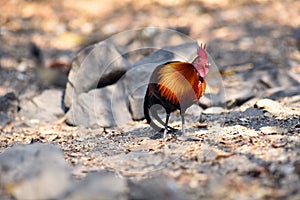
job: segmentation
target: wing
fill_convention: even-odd
[[[199,80],[196,72],[192,64],[184,62],[173,62],[167,64],[158,71],[158,90],[161,96],[163,96],[165,99],[173,104],[178,104],[182,105],[187,104],[191,104],[197,99],[198,87]]]

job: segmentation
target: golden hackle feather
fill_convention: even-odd
[[[199,83],[198,77],[196,72],[192,64],[184,62],[172,62],[174,63],[169,63],[165,66],[159,70],[159,79],[158,83],[159,87],[159,92],[165,99],[173,104],[179,104],[177,103],[183,104],[187,103],[188,104],[195,102],[203,93],[202,88],[203,86],[198,85]]]

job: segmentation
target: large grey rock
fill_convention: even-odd
[[[112,173],[102,172],[104,173],[90,173],[85,179],[81,181],[77,184],[73,186],[64,199],[69,200],[80,200],[84,199],[105,200],[126,199],[128,191],[127,183],[126,179],[121,178]]]
[[[110,127],[118,125],[123,125],[131,120],[130,114],[128,108],[128,104],[126,99],[127,95],[125,91],[122,83],[118,83],[104,88],[95,89],[85,93],[79,95],[76,101],[74,101],[72,106],[67,113],[67,122],[73,125],[81,125],[85,127],[93,128],[102,127]]]
[[[62,101],[63,91],[62,91],[58,89],[50,89],[44,91],[39,95],[31,97],[31,96],[21,99],[20,106],[20,110],[19,115],[28,119],[36,119],[42,122],[52,122],[64,116],[64,110],[62,106]]]
[[[115,83],[126,71],[130,66],[129,62],[125,59],[123,57],[112,43],[105,41],[96,44],[88,47],[79,53],[74,60],[72,64],[72,68],[69,74],[68,78],[68,82],[66,88],[66,94],[64,100],[66,107],[71,107],[72,103],[79,95],[79,94],[87,92],[93,89],[106,86]]]
[[[155,52],[135,63],[133,67],[128,71],[122,79],[125,85],[125,87],[129,97],[129,102],[130,110],[132,114],[132,118],[135,120],[139,120],[144,118],[143,107],[143,103],[149,79],[153,71],[158,65],[171,61],[186,61],[190,62],[196,57],[197,43],[186,43],[182,45],[166,47]]]
[[[56,199],[64,193],[68,189],[71,184],[71,176],[69,168],[65,161],[63,153],[58,148],[51,144],[46,144],[34,143],[36,144],[24,145],[16,145],[3,151],[0,155],[0,184],[1,188],[6,188],[12,196],[17,199]]]

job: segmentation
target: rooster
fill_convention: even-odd
[[[205,50],[207,46],[201,44],[197,51],[197,56],[192,63],[177,61],[168,62],[156,67],[150,78],[144,100],[144,114],[147,121],[151,127],[158,131],[163,131],[163,138],[165,138],[169,128],[173,130],[173,128],[168,126],[170,114],[176,110],[180,111],[182,126],[182,135],[186,137],[185,128],[185,123],[184,114],[187,108],[198,101],[205,91],[206,85],[205,78],[209,70],[208,56]],[[158,107],[163,107],[166,112],[166,118],[164,123],[158,115]],[[165,128],[162,128],[158,125],[154,123],[149,114],[155,119]]]

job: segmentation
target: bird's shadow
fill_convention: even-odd
[[[178,129],[172,128],[174,129],[168,130],[167,134],[180,135],[182,135],[182,132]],[[163,130],[160,131],[155,134],[156,135],[150,136],[150,139],[159,139],[163,138]]]

